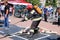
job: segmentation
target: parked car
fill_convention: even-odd
[[[23,16],[20,15],[23,14],[23,9],[27,8],[26,7],[25,5],[14,5],[15,7],[14,6],[15,10],[14,16],[19,18]]]

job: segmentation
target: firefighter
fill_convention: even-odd
[[[33,31],[34,32],[33,35],[38,32],[39,29],[38,26],[41,21],[42,17],[42,9],[39,8],[38,5],[35,5],[34,7],[33,5],[33,9],[31,13],[33,14],[32,21],[33,21],[31,25],[31,28]]]
[[[23,32],[21,31],[20,33],[27,33],[31,35],[29,36],[32,36],[37,33],[39,29],[38,26],[41,21],[42,17],[41,13],[42,15],[42,11],[38,6],[34,5],[36,6],[33,6],[33,8],[30,13],[31,13],[30,16],[26,17],[32,20],[33,21],[30,27],[30,28],[25,29]]]

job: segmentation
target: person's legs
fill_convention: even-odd
[[[39,31],[38,26],[41,20],[37,21],[33,21],[31,25],[30,32],[30,36],[28,37],[32,37],[34,34],[38,33],[38,29]],[[31,31],[32,29],[32,33]]]
[[[6,16],[5,19],[5,27],[8,27],[9,28],[8,16]]]
[[[1,11],[2,16],[3,14],[2,9]]]
[[[6,16],[5,19],[4,23],[5,29],[6,30],[4,30],[6,35],[9,35],[9,27],[8,16]]]
[[[44,18],[47,23],[47,16],[48,15],[44,14]]]
[[[39,29],[37,29],[39,24],[41,20],[38,21],[33,21],[31,25],[31,29],[35,30],[34,31],[35,34],[38,30]]]
[[[5,11],[1,10],[2,16],[4,16],[4,12]]]
[[[0,17],[1,19],[1,15],[0,13]]]

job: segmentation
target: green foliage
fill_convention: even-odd
[[[45,3],[46,6],[51,5],[55,7],[57,6],[57,5],[56,1],[58,0],[46,0],[46,5]]]
[[[38,0],[27,0],[25,1],[29,2],[34,5],[38,5],[36,4],[40,5],[40,1]]]

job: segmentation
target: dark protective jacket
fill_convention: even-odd
[[[27,15],[25,19],[32,19],[33,21],[37,21],[42,19],[42,11],[38,6],[34,6],[32,10],[31,10],[29,15]]]

